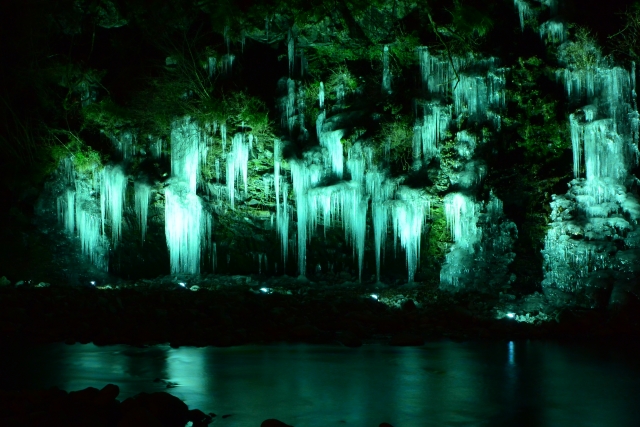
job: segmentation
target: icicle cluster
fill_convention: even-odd
[[[545,240],[543,288],[550,293],[554,288],[584,294],[589,287],[606,287],[608,283],[628,283],[636,275],[630,267],[640,257],[640,235],[637,226],[640,215],[640,205],[634,193],[627,190],[633,179],[629,172],[637,163],[638,113],[635,109],[634,76],[622,68],[598,65],[587,69],[561,70],[558,75],[563,79],[567,94],[573,104],[581,102],[587,104],[570,117],[570,122],[574,176],[566,195],[553,195],[550,227]],[[583,304],[594,304],[587,297]]]

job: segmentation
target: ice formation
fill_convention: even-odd
[[[246,139],[244,133],[236,133],[233,138],[231,151],[227,155],[227,160],[226,179],[230,203],[232,208],[235,206],[235,198],[236,192],[235,188],[237,180],[242,177],[244,188],[244,192],[246,197],[248,182],[248,167],[250,136]]]
[[[527,0],[514,0],[514,4],[518,11],[521,26],[521,30],[524,31],[525,21],[533,16],[533,11]]]
[[[195,194],[189,191],[188,187],[182,182],[175,182],[165,189],[165,230],[167,242],[169,248],[171,273],[179,273],[198,274],[200,270],[201,248],[206,248],[211,235],[211,219],[203,209],[201,199]]]
[[[540,25],[539,30],[540,35],[543,40],[548,40],[554,43],[559,44],[564,42],[566,37],[566,31],[564,23],[560,21],[554,20],[550,20]]]
[[[196,193],[199,174],[199,167],[203,162],[200,158],[207,154],[207,136],[206,128],[202,128],[199,124],[188,117],[184,117],[175,121],[172,125],[171,140],[171,164],[172,176],[169,184],[165,189],[165,233],[169,251],[171,272],[176,273],[198,274],[200,270],[200,262],[204,251],[210,249],[212,222],[211,215],[204,209],[201,199]]]
[[[108,241],[103,237],[101,203],[93,196],[101,190],[101,174],[95,170],[91,172],[89,177],[81,177],[75,171],[72,160],[68,158],[62,161],[61,167],[63,186],[63,190],[57,199],[57,205],[58,221],[63,225],[66,232],[71,236],[78,236],[81,252],[91,263],[100,269],[106,271],[108,267]]]
[[[640,205],[635,194],[629,190],[633,181],[630,169],[637,164],[638,111],[631,105],[635,105],[634,78],[626,69],[600,65],[584,70],[567,69],[559,74],[564,80],[566,92],[573,104],[582,103],[587,104],[570,117],[570,122],[574,176],[565,195],[553,195],[551,222],[545,241],[543,290],[549,295],[559,290],[573,292],[577,297],[576,304],[591,306],[599,303],[589,296],[595,288],[610,289],[613,283],[624,287],[640,273],[634,267],[640,254],[640,235],[637,226],[640,215]]]
[[[142,182],[136,182],[134,185],[134,209],[140,226],[142,242],[144,242],[146,237],[148,211],[151,194],[151,186]]]
[[[413,189],[405,186],[399,186],[396,192],[396,198],[391,205],[391,209],[394,237],[395,242],[399,241],[403,249],[405,249],[409,283],[413,282],[418,265],[420,253],[420,246],[425,219],[429,215],[430,209],[430,203],[428,198],[417,189]]]
[[[446,256],[440,272],[440,288],[456,292],[463,289],[485,292],[492,291],[513,281],[514,277],[509,272],[508,266],[513,260],[515,256],[511,249],[518,234],[515,224],[504,217],[501,201],[491,193],[487,203],[475,201],[467,195],[460,193],[451,193],[444,198],[445,214],[454,243]]]
[[[125,192],[127,184],[127,178],[123,170],[120,166],[107,166],[102,170],[100,198],[102,232],[104,235],[105,229],[106,219],[110,220],[111,228],[112,242],[116,247],[121,238],[122,232],[122,223],[125,200]]]
[[[382,86],[382,90],[383,94],[387,94],[391,93],[391,77],[389,67],[389,49],[386,44],[383,49],[383,67]]]

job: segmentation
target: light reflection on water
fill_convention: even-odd
[[[141,392],[168,391],[184,400],[191,407],[218,414],[234,414],[226,419],[217,418],[214,425],[257,427],[265,418],[277,418],[297,427],[336,426],[377,426],[382,420],[399,427],[452,426],[640,426],[640,369],[636,363],[637,355],[603,347],[537,342],[456,343],[443,341],[416,348],[397,348],[380,345],[370,345],[354,349],[330,346],[288,345],[223,348],[172,348],[165,346],[138,348],[123,346],[66,345],[58,344],[29,348],[4,348],[0,377],[4,389],[59,387],[66,390],[76,390],[92,386],[100,388],[110,382],[120,385],[122,399]],[[168,390],[167,383],[176,384]]]

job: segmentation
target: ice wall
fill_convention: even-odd
[[[201,199],[197,194],[197,188],[200,166],[207,161],[201,158],[207,155],[210,131],[189,117],[184,117],[175,121],[172,125],[171,140],[171,166],[172,176],[169,184],[165,189],[165,232],[167,244],[169,250],[171,273],[199,274],[200,270],[200,264],[205,252],[211,247],[211,239],[212,219],[211,215],[204,207]]]
[[[637,163],[638,113],[635,108],[634,76],[623,68],[601,64],[587,69],[565,69],[559,73],[570,101],[574,105],[584,105],[570,116],[574,177],[566,194],[552,196],[551,223],[545,240],[543,288],[548,295],[557,295],[558,291],[572,293],[576,304],[594,306],[602,303],[593,297],[599,290],[610,291],[612,286],[625,285],[634,280],[640,272],[636,266],[640,250],[640,235],[637,224],[640,217],[640,206],[632,185],[635,179],[629,172]]]

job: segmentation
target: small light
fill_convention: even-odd
[[[369,296],[375,300],[378,300],[378,295],[376,294],[372,294]]]
[[[90,281],[90,284],[94,286],[96,285],[96,281]]]
[[[506,316],[511,319],[515,318],[515,313],[507,313]]]
[[[186,283],[182,282],[180,282],[179,285],[183,287],[186,287]]]
[[[265,287],[263,287],[259,289],[260,291],[264,293],[268,293],[269,291],[269,289]]]

